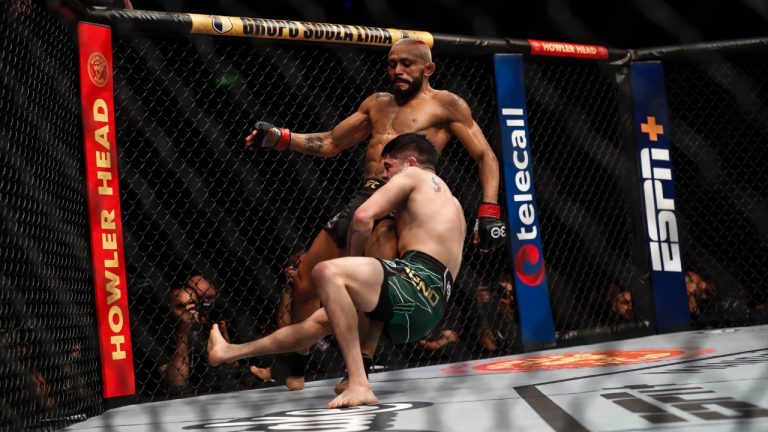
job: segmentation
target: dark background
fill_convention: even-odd
[[[521,39],[537,39],[596,44],[617,48],[638,48],[764,36],[768,35],[768,0],[745,0],[688,2],[656,0],[579,1],[571,0],[533,0],[529,1],[479,0],[472,1],[452,0],[414,1],[350,0],[309,1],[293,0],[274,2],[245,2],[241,0],[219,0],[204,2],[189,0],[132,0],[135,9],[142,9],[309,21],[421,30],[439,33],[486,36],[500,36]]]

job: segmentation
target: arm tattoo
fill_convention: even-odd
[[[321,153],[323,145],[323,137],[319,134],[308,134],[306,141],[306,149],[308,153],[317,154]]]
[[[435,177],[431,177],[431,179],[433,186],[433,190],[436,192],[440,192],[441,190],[441,186],[437,181]]]

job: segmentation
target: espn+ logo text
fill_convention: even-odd
[[[676,222],[674,197],[664,197],[664,185],[668,184],[671,189],[672,181],[670,162],[670,153],[668,149],[654,148],[641,148],[640,153],[640,160],[647,228],[651,261],[653,271],[659,271],[682,272],[682,267],[677,222]]]
[[[545,269],[541,250],[536,221],[536,213],[533,201],[533,187],[531,171],[531,156],[525,124],[524,110],[520,108],[502,108],[502,119],[506,128],[504,133],[509,133],[512,146],[512,162],[514,166],[514,185],[516,192],[512,198],[517,208],[517,213],[520,223],[520,228],[514,233],[518,242],[526,242],[515,252],[514,265],[516,274],[519,280],[529,286],[537,286],[543,281],[545,274]]]

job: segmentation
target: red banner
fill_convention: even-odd
[[[530,54],[535,55],[561,57],[583,58],[592,59],[607,59],[609,55],[607,48],[602,46],[577,44],[569,43],[534,40],[528,40],[531,47]]]
[[[111,29],[105,26],[79,22],[78,28],[81,98],[83,120],[86,174],[97,319],[100,344],[103,387],[103,396],[107,398],[135,394],[135,385],[129,319],[118,180],[112,71],[112,52]]]

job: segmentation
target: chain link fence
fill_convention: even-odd
[[[307,247],[318,230],[352,196],[360,181],[363,146],[328,160],[294,154],[244,150],[243,138],[255,120],[264,119],[300,132],[328,130],[356,109],[365,96],[385,89],[384,50],[343,47],[325,47],[203,38],[130,37],[117,43],[118,128],[123,149],[121,162],[129,269],[136,296],[132,311],[134,334],[157,334],[136,343],[140,397],[155,398],[265,385],[247,372],[247,363],[209,369],[204,354],[205,325],[181,333],[168,296],[196,271],[218,286],[212,320],[226,320],[230,339],[241,342],[274,331],[283,290],[279,275],[288,256]],[[592,64],[528,59],[526,63],[528,106],[542,232],[559,346],[652,333],[652,316],[637,305],[646,263],[637,257],[637,190],[635,153],[627,152],[621,93],[614,83],[619,68]],[[513,295],[506,288],[510,270],[507,249],[482,257],[468,243],[459,287],[442,326],[419,345],[397,346],[384,342],[375,357],[378,368],[399,368],[452,362],[519,352]],[[433,82],[435,88],[451,90],[466,99],[485,134],[496,144],[492,83],[490,58],[436,55],[439,68]],[[476,177],[476,165],[457,142],[445,150],[439,170],[460,198],[471,221],[480,196],[479,182],[465,181]],[[344,368],[332,339],[319,342],[313,350],[307,379],[337,377]],[[254,360],[257,366],[270,366],[272,358]],[[168,373],[175,366],[186,370],[182,374]]]
[[[194,394],[264,385],[249,373],[245,362],[209,369],[205,355],[206,326],[195,323],[189,329],[171,305],[190,274],[197,272],[215,285],[216,295],[210,321],[226,321],[230,339],[241,342],[273,332],[282,291],[279,275],[288,256],[307,247],[322,226],[351,199],[362,179],[365,144],[331,159],[314,158],[296,153],[245,149],[244,138],[256,120],[266,120],[299,132],[327,131],[353,112],[366,96],[386,89],[385,50],[292,45],[227,39],[196,38],[124,37],[115,41],[116,116],[120,157],[122,204],[139,397],[157,398],[177,394]],[[509,261],[507,249],[481,256],[467,239],[464,265],[445,322],[423,345],[393,346],[383,342],[376,360],[380,367],[399,368],[515,351],[516,333],[511,314],[504,329],[494,329],[494,318],[477,319],[506,296],[497,283]],[[487,137],[493,137],[495,111],[490,58],[440,56],[433,87],[454,91],[467,101]],[[456,140],[445,149],[438,170],[465,207],[467,220],[472,222],[482,195],[475,162]],[[321,342],[313,349],[307,379],[341,376],[344,364],[332,340]],[[433,351],[444,331],[457,341]],[[489,286],[492,290],[477,307],[477,291]],[[271,359],[255,359],[256,366],[269,366]]]
[[[0,2],[0,169],[0,337],[0,430],[53,430],[102,412],[98,348],[96,337],[85,202],[82,151],[78,104],[76,53],[69,28],[50,12],[43,1],[12,0]]]
[[[631,190],[638,188],[635,178],[636,164],[627,154],[620,107],[621,96],[615,83],[615,75],[619,69],[596,64],[536,60],[526,62],[526,86],[537,197],[540,215],[543,247],[558,344],[583,343],[589,339],[624,336],[632,330],[649,331],[649,318],[621,305],[630,296],[639,273],[633,259]]]
[[[284,287],[284,267],[290,256],[306,248],[323,225],[348,202],[361,182],[365,143],[328,160],[294,153],[244,149],[244,136],[259,119],[300,132],[326,131],[355,111],[366,95],[386,89],[385,49],[273,42],[235,38],[177,37],[114,34],[115,98],[126,259],[138,402],[272,385],[250,374],[248,365],[269,366],[275,358],[265,357],[210,369],[204,352],[210,322],[225,322],[231,341],[244,342],[276,330],[290,295]],[[75,47],[71,28],[37,0],[12,0],[1,5],[0,86],[0,211],[3,227],[0,236],[0,387],[2,391],[2,430],[53,429],[103,412],[85,206]],[[635,304],[647,269],[637,254],[637,190],[635,153],[626,148],[625,96],[615,84],[620,67],[527,58],[525,66],[527,99],[538,207],[558,346],[652,333],[649,315]],[[665,64],[680,223],[694,324],[701,329],[766,323],[766,253],[768,244],[766,178],[766,61],[712,56]],[[378,370],[440,364],[520,352],[509,252],[506,247],[481,256],[467,238],[464,263],[443,323],[419,344],[395,345],[383,340],[374,359]],[[436,54],[437,74],[430,79],[434,88],[452,91],[466,100],[482,130],[499,155],[491,57]],[[475,163],[456,140],[447,145],[437,169],[461,202],[471,225],[482,194]],[[340,377],[344,365],[332,337],[313,346],[307,379]],[[193,304],[204,323],[190,321],[183,310]]]
[[[768,267],[768,172],[765,167],[768,156],[768,79],[768,62],[756,55],[724,56],[710,51],[701,57],[665,63],[665,68],[671,123],[672,155],[675,168],[682,243],[690,308],[695,327],[716,328],[768,323],[768,279],[766,271]]]

